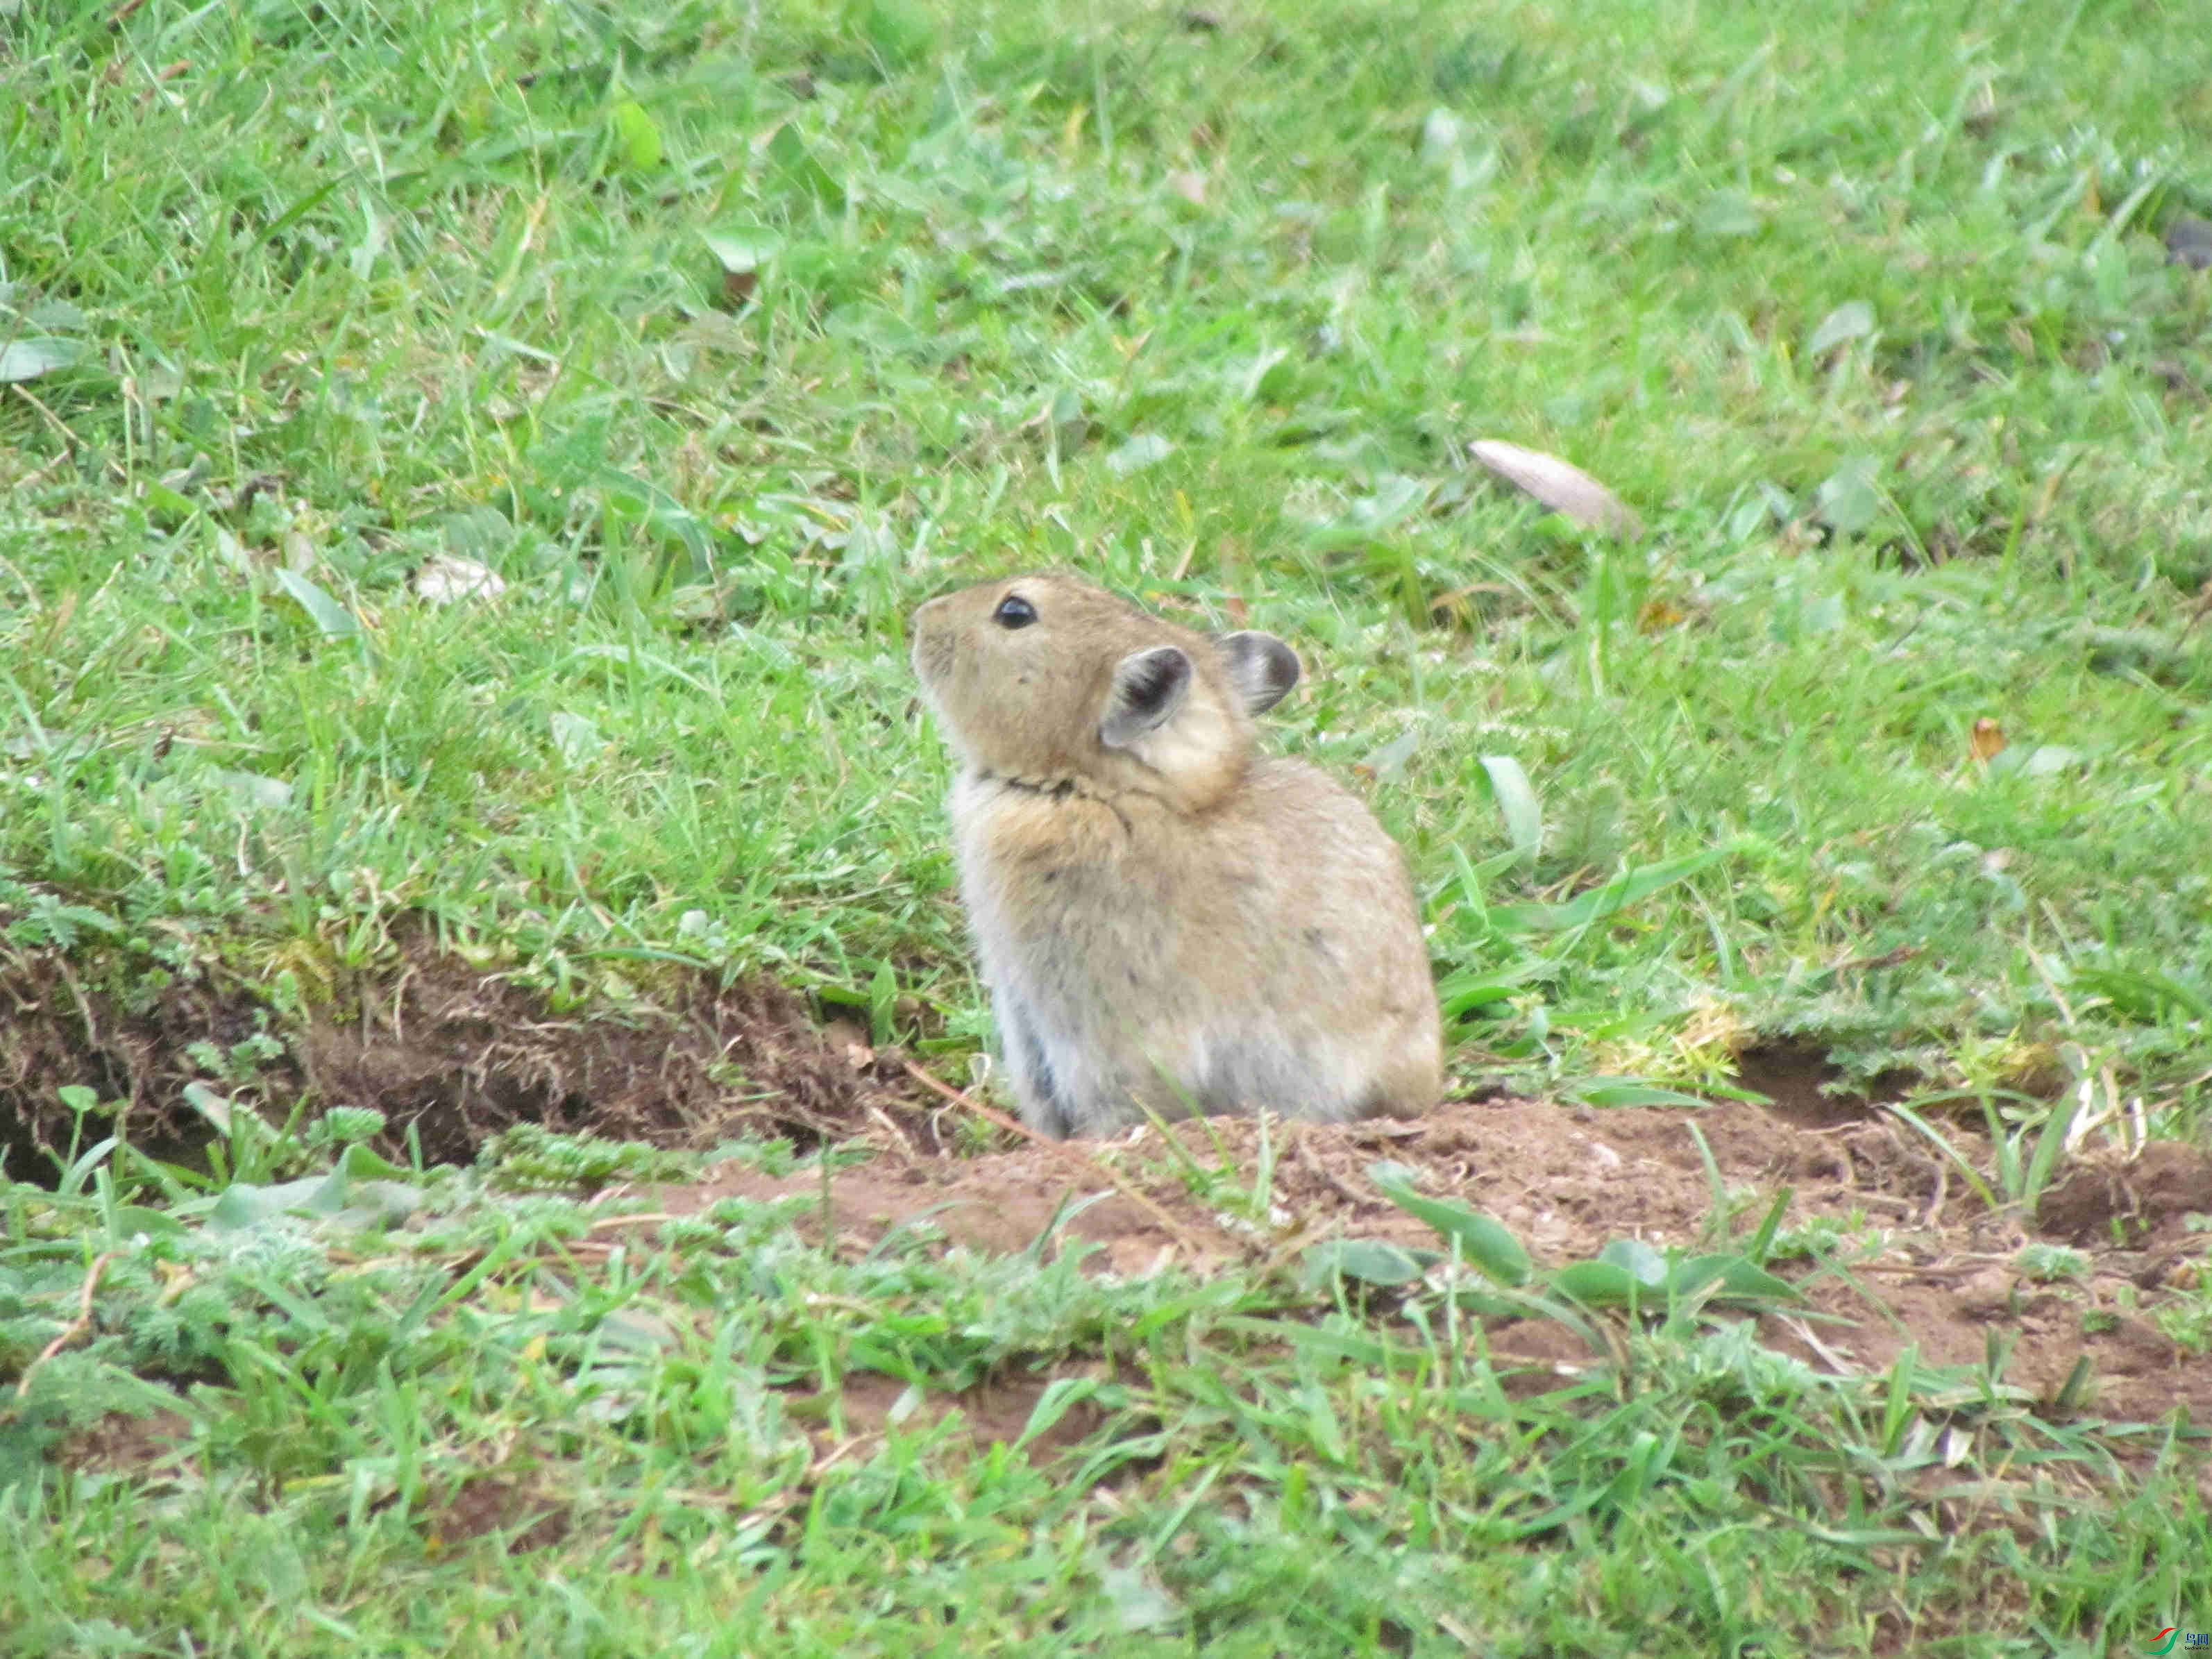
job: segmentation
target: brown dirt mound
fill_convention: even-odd
[[[1218,1194],[1253,1192],[1263,1156],[1258,1124],[1227,1119],[1175,1126],[1176,1152],[1149,1130],[1125,1142],[1037,1146],[968,1159],[918,1156],[902,1141],[835,1177],[830,1194],[832,1228],[862,1246],[925,1216],[952,1244],[998,1253],[1026,1249],[1060,1217],[1064,1236],[1092,1243],[1098,1268],[1122,1273],[1290,1258],[1318,1238],[1338,1235],[1433,1245],[1433,1233],[1376,1192],[1365,1170],[1381,1158],[1412,1166],[1426,1192],[1460,1197],[1511,1227],[1544,1265],[1584,1259],[1615,1237],[1692,1248],[1708,1241],[1715,1195],[1691,1127],[1705,1137],[1743,1233],[1784,1185],[1794,1189],[1784,1230],[1820,1222],[1880,1228],[1887,1241],[1878,1257],[1806,1284],[1815,1320],[1770,1314],[1761,1322],[1765,1339],[1826,1371],[1879,1373],[1911,1346],[1932,1364],[1980,1365],[1993,1334],[2011,1346],[2002,1379],[2051,1401],[2086,1355],[2094,1379],[2077,1407],[2105,1418],[2151,1421],[2183,1405],[2197,1422],[2212,1421],[2212,1376],[2140,1316],[2184,1254],[2183,1214],[2212,1206],[2212,1158],[2182,1146],[2154,1146],[2123,1172],[2087,1167],[2066,1187],[2047,1231],[2083,1243],[2084,1271],[2059,1283],[2039,1284],[2015,1272],[2015,1256],[2039,1235],[1963,1193],[1903,1130],[1878,1118],[1807,1129],[1749,1104],[1725,1103],[1700,1111],[1578,1107],[1510,1100],[1453,1103],[1416,1122],[1267,1127],[1273,1170],[1266,1226],[1225,1215]],[[654,1209],[690,1214],[723,1197],[817,1199],[817,1176],[778,1180],[732,1168],[712,1181],[653,1191]],[[1559,1328],[1524,1322],[1492,1332],[1493,1352],[1547,1369],[1586,1363]],[[819,1231],[811,1209],[798,1224]]]
[[[547,996],[415,938],[403,944],[398,968],[349,977],[300,1029],[288,1027],[251,988],[218,969],[127,997],[86,982],[59,952],[0,952],[0,1156],[17,1179],[50,1178],[74,1127],[57,1091],[81,1084],[106,1102],[125,1102],[129,1139],[154,1157],[188,1161],[210,1134],[181,1097],[185,1084],[199,1080],[252,1103],[279,1121],[295,1103],[373,1107],[388,1117],[387,1151],[403,1154],[410,1127],[430,1161],[467,1161],[486,1137],[521,1121],[698,1148],[740,1133],[790,1135],[804,1143],[848,1135],[914,1091],[909,1079],[850,1031],[818,1025],[795,994],[761,977],[726,986],[706,972],[670,976],[649,1000],[625,1008],[556,1012]],[[223,1052],[258,1036],[282,1044],[245,1084],[222,1082],[187,1051],[203,1042]]]

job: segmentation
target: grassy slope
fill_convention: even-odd
[[[1237,595],[1321,671],[1276,723],[1289,746],[1376,770],[1376,803],[1415,854],[1446,975],[1522,969],[1513,1006],[1466,1030],[1466,1064],[1711,1081],[1746,1023],[1982,1089],[2104,1078],[2179,1131],[2203,1109],[2203,1000],[2212,997],[2212,653],[2184,621],[2212,565],[2208,280],[2163,264],[2153,230],[2181,207],[2212,208],[2212,52],[2185,7],[1809,4],[1778,29],[1753,6],[1275,7],[1193,29],[1171,9],[384,6],[155,4],[111,32],[108,8],[22,7],[0,64],[0,280],[91,356],[0,398],[0,906],[13,946],[61,942],[118,982],[222,956],[264,987],[279,1023],[337,966],[388,961],[390,924],[416,910],[544,981],[585,992],[666,954],[929,1005],[932,1035],[965,1048],[986,1031],[947,906],[939,754],[911,710],[900,617],[955,575],[1053,561],[1212,610]],[[1174,1531],[1174,1486],[1121,1534],[1014,1467],[924,1480],[893,1458],[812,1509],[802,1559],[685,1532],[640,1493],[791,1490],[776,1425],[712,1444],[591,1431],[579,1451],[492,1378],[436,1363],[447,1333],[394,1371],[333,1370],[386,1414],[293,1420],[270,1382],[264,1431],[314,1470],[390,1464],[511,1431],[574,1454],[574,1490],[616,1494],[549,1597],[538,1567],[439,1558],[345,1497],[311,1525],[226,1475],[156,1510],[82,1492],[13,1536],[52,1571],[79,1536],[112,1565],[108,1595],[250,1650],[330,1639],[289,1620],[302,1596],[418,1638],[454,1619],[604,1651],[762,1605],[827,1645],[889,1642],[950,1583],[1014,1631],[1109,1616],[1119,1568]],[[1412,1589],[1321,1564],[1409,1540],[1505,1650],[1568,1650],[1628,1630],[1694,1653],[1743,1630],[1847,1632],[1882,1599],[1837,1588],[1837,1545],[1795,1534],[1801,1579],[1752,1593],[1741,1495],[1689,1482],[1534,1557],[1481,1530],[1482,1458],[1389,1478],[1357,1435],[1341,1444],[1381,1512],[1312,1500],[1256,1528],[1212,1508],[1188,1580],[1324,1645]],[[1241,1289],[1069,1289],[1007,1352],[1076,1349],[1160,1296],[1158,1389],[1205,1391]],[[1460,445],[1480,434],[1559,450],[1619,488],[1657,530],[1632,554],[1584,543],[1469,476]],[[2184,1610],[2119,1558],[2203,1561],[2203,1540],[2069,1516],[2092,1541],[2045,1539],[2035,1616],[2089,1632],[2121,1589]],[[1603,929],[1514,938],[1472,899],[1523,901],[1728,842],[1734,855]],[[1277,1356],[1282,1421],[1347,1411],[1397,1444],[1449,1395]],[[717,1285],[690,1284],[678,1301],[724,1310],[682,1389],[705,1424],[812,1338],[754,1334]],[[1169,1468],[1265,1490],[1313,1429],[1259,1452],[1261,1406],[1193,1400]],[[512,584],[501,604],[422,608],[400,581],[434,550],[484,559]],[[1480,755],[1525,767],[1548,825],[1533,862],[1511,860]],[[2011,1545],[1988,1543],[1893,1593],[1957,1622]],[[703,232],[774,249],[734,316]],[[350,608],[359,635],[325,638],[273,572],[284,566]],[[162,1542],[207,1525],[238,1540],[202,1578],[174,1578]],[[1994,718],[2027,765],[1978,768],[1969,729]],[[268,1469],[268,1443],[231,1424],[215,1467]],[[657,1607],[618,1576],[667,1571],[684,1586]],[[259,1538],[313,1539],[284,1579]]]

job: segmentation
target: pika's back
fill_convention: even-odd
[[[1245,632],[1209,636],[1175,625],[1071,575],[1037,572],[972,586],[921,605],[913,617],[913,665],[946,735],[969,774],[1036,786],[1080,785],[1109,796],[1130,792],[1156,796],[1181,811],[1201,810],[1232,789],[1248,763],[1253,743],[1252,716],[1278,701],[1299,678],[1296,653],[1268,635]]]

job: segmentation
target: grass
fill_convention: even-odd
[[[2051,1031],[2155,1080],[2160,1102],[2199,1099],[2189,1026],[2207,1000],[2203,652],[2186,603],[2212,570],[2212,520],[2193,475],[2200,407],[2159,378],[2203,370],[2203,282],[2161,262],[2148,221],[2192,198],[2173,118],[2197,111],[2191,43],[2146,33],[2101,73],[2039,42],[2033,13],[1930,54],[1942,83],[1907,81],[1838,17],[1790,42],[1656,7],[1583,37],[1528,10],[1468,36],[1389,11],[1194,34],[1149,13],[1078,38],[1013,15],[963,38],[919,12],[852,29],[693,9],[645,13],[585,56],[581,22],[395,11],[391,39],[454,42],[428,56],[279,14],[150,15],[122,38],[48,14],[17,63],[14,164],[55,210],[19,216],[5,253],[18,303],[73,307],[88,360],[9,399],[18,485],[4,541],[10,793],[0,848],[20,880],[99,900],[130,941],[156,919],[305,972],[373,960],[393,914],[428,910],[564,988],[644,951],[866,987],[883,970],[979,1039],[945,885],[938,757],[913,716],[899,630],[909,603],[957,573],[1060,561],[1213,610],[1234,593],[1322,671],[1285,736],[1338,766],[1367,764],[1435,899],[1439,967],[1494,966],[1452,870],[1506,846],[1479,755],[1508,753],[1537,781],[1546,836],[1509,884],[1530,892],[1729,843],[1728,866],[1531,974],[1549,1040],[1510,1023],[1484,1046],[1565,1073],[1649,1048],[1705,997],[1852,1057],[2002,1085],[2048,1066]],[[1492,430],[1569,452],[1644,507],[1661,529],[1644,550],[1593,547],[1469,477],[1460,446]],[[509,603],[428,611],[403,597],[406,569],[441,550],[489,561],[514,585]],[[708,234],[769,252],[736,316]],[[2010,738],[2016,770],[1972,764],[1968,728],[1986,716]],[[320,629],[274,568],[333,599]],[[1828,318],[1856,306],[1858,331],[1812,354]],[[1163,181],[1202,175],[1202,208]]]
[[[2012,1152],[1997,1196],[2033,1195],[2074,1129],[2202,1139],[2212,1090],[2212,632],[2197,596],[2212,577],[2212,279],[2165,261],[2160,230],[2212,206],[2212,52],[2186,7],[1934,0],[1906,9],[1668,3],[1147,7],[651,4],[52,4],[0,11],[0,343],[12,381],[0,394],[0,939],[127,1001],[182,980],[243,987],[280,1044],[351,975],[392,974],[420,925],[577,1009],[622,1003],[677,973],[767,971],[956,1060],[988,1038],[949,890],[942,753],[913,704],[902,618],[922,596],[976,572],[1062,562],[1218,619],[1233,600],[1300,647],[1313,679],[1272,721],[1283,745],[1364,775],[1421,882],[1461,1071],[1562,1090],[1714,1085],[1747,1042],[1800,1042],[1938,1110],[1977,1101]],[[1343,1312],[1308,1330],[1295,1290],[1243,1278],[1104,1285],[1056,1266],[824,1258],[759,1214],[611,1246],[569,1200],[407,1171],[445,1231],[407,1249],[210,1220],[119,1153],[58,1195],[16,1188],[0,1273],[0,1354],[21,1368],[97,1292],[98,1338],[46,1361],[29,1459],[153,1376],[193,1383],[191,1455],[149,1475],[21,1469],[0,1500],[0,1642],[40,1652],[653,1649],[907,1650],[1032,1644],[1276,1651],[2099,1651],[2212,1606],[2203,1508],[2178,1463],[2148,1455],[2106,1507],[2037,1499],[2001,1528],[1955,1529],[1911,1478],[1948,1451],[1881,1432],[1881,1407],[1715,1339],[1639,1339],[1632,1371],[1537,1401],[1510,1398],[1446,1340]],[[1101,1426],[1075,1481],[909,1434],[848,1465],[789,1420],[791,1385],[877,1370],[940,1392],[997,1370],[1097,1364]],[[2103,1451],[1906,1368],[1895,1398],[1977,1467],[2104,1472]],[[1476,436],[1552,449],[1604,478],[1653,528],[1633,547],[1583,537],[1469,470]],[[441,1531],[463,1474],[498,1462],[568,1528],[550,1559]],[[406,578],[438,553],[497,570],[503,598],[426,605]],[[1484,757],[1516,760],[1536,792],[1542,838],[1516,848]],[[332,1154],[275,1133],[243,1180],[304,1176]],[[1587,897],[1622,871],[1680,874],[1618,911]],[[217,1044],[210,1085],[250,1083],[258,1054]]]
[[[93,1341],[43,1362],[40,1403],[78,1422],[137,1407],[131,1371],[220,1377],[160,1404],[185,1414],[178,1449],[141,1465],[56,1481],[19,1468],[0,1516],[9,1622],[20,1651],[150,1652],[182,1640],[223,1652],[416,1651],[461,1638],[526,1651],[635,1652],[726,1641],[796,1653],[1051,1639],[1065,1650],[1449,1651],[1468,1640],[1523,1652],[1587,1650],[1629,1636],[1660,1652],[1855,1650],[1917,1628],[1968,1626],[1955,1651],[2027,1650],[1972,1633],[2117,1630],[2202,1594],[2206,1524],[2171,1432],[2050,1424],[1999,1373],[1948,1373],[1905,1355],[1888,1376],[1842,1383],[1681,1313],[1633,1340],[1627,1365],[1531,1399],[1506,1393],[1482,1353],[1447,1340],[1448,1309],[1418,1298],[1381,1325],[1350,1304],[1308,1322],[1280,1285],[1170,1276],[1101,1280],[1060,1257],[942,1258],[918,1235],[848,1262],[796,1240],[787,1213],[733,1200],[655,1236],[568,1197],[504,1198],[484,1175],[450,1170],[422,1182],[422,1222],[403,1239],[361,1223],[320,1238],[185,1200],[149,1243],[95,1200],[16,1198],[9,1272],[35,1297],[41,1273],[73,1290],[88,1243],[102,1249],[115,1316]],[[1079,1407],[1097,1415],[1073,1478],[1054,1479],[1007,1449],[968,1455],[925,1413],[861,1462],[830,1382],[875,1371],[923,1397],[1088,1355],[1035,1398],[1030,1433]],[[2109,1511],[2079,1498],[2139,1490]]]

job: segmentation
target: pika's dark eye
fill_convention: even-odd
[[[1028,626],[1037,620],[1037,614],[1033,605],[1018,594],[1009,594],[1002,599],[993,613],[993,619],[1003,628],[1012,630]]]

